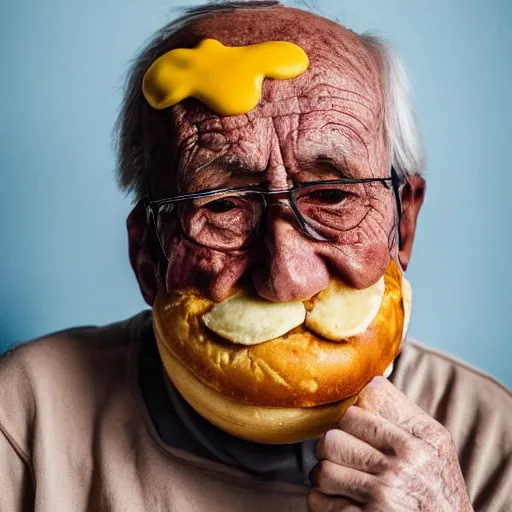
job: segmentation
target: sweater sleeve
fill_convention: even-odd
[[[25,512],[34,512],[34,491],[30,468],[21,453],[12,440],[8,439],[6,433],[0,425],[0,511]]]
[[[471,501],[475,512],[512,512],[512,393],[507,388],[479,370],[442,352],[415,342],[407,342],[398,362],[398,370],[393,376],[393,383],[415,403],[447,428],[456,446],[460,465]]]

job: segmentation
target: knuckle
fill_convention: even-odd
[[[452,445],[453,441],[450,432],[442,425],[436,421],[433,430],[433,436],[438,446],[443,448]]]
[[[453,443],[450,433],[445,427],[433,419],[432,421],[425,424],[421,430],[421,435],[419,432],[415,432],[418,446],[417,449],[421,451],[422,455],[431,455],[440,456],[449,450]]]
[[[414,459],[418,449],[418,445],[417,440],[411,436],[407,436],[400,440],[400,441],[406,459]]]
[[[407,451],[405,459],[407,463],[406,467],[413,467],[425,465],[432,457],[434,451],[428,444],[420,442],[415,443],[411,443],[411,448]]]
[[[408,431],[416,438],[426,441],[429,444],[434,447],[441,446],[451,443],[451,437],[447,429],[440,423],[426,414],[423,414],[410,419],[402,425]]]
[[[387,457],[377,450],[373,450],[367,451],[358,452],[355,458],[356,460],[352,461],[354,466],[357,466],[361,470],[367,472],[379,472],[385,470],[388,464],[388,461]]]
[[[319,462],[316,477],[317,475],[317,481],[320,486],[323,483],[327,480],[331,478],[332,474],[332,467],[331,463],[325,460]]]
[[[362,497],[366,500],[370,500],[375,498],[379,491],[380,485],[376,479],[372,478],[362,478],[358,483],[359,492],[361,493]]]
[[[367,490],[366,493],[365,501],[369,504],[380,506],[387,503],[387,498],[389,492],[393,493],[393,490],[390,491],[388,485],[383,481],[377,481],[372,487],[372,488]]]
[[[324,433],[319,440],[317,444],[316,450],[316,454],[319,459],[325,459],[329,458],[329,454],[333,453],[337,448],[337,446],[341,432],[335,428]]]
[[[325,460],[322,460],[314,467],[310,475],[310,480],[314,488],[324,488],[331,478],[332,476],[332,472],[331,463]]]
[[[418,432],[418,436],[423,438],[436,440],[442,438],[445,434],[445,430],[442,425],[432,418],[429,417],[424,419],[419,425]]]
[[[366,470],[371,471],[378,472],[382,472],[387,470],[389,466],[388,458],[379,452],[375,454],[368,458],[368,461],[366,461]]]
[[[414,455],[414,452],[419,449],[423,444],[423,440],[422,442],[423,437],[419,437],[414,431],[408,431],[410,432],[405,432],[403,436],[401,436],[401,442],[404,448],[408,454],[411,453]]]
[[[338,422],[338,425],[342,430],[351,424],[357,416],[358,414],[358,406],[354,405],[352,405],[347,409]]]
[[[381,506],[388,503],[388,497],[387,493],[388,493],[387,489],[383,486],[380,486],[379,488],[375,490],[374,494],[372,496],[372,503],[378,504],[378,506],[383,507]]]

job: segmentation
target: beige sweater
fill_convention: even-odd
[[[137,382],[137,357],[140,346],[139,332],[143,316],[139,315],[127,321],[100,328],[81,328],[58,333],[17,348],[0,359],[0,512],[36,511],[41,512],[169,512],[173,511],[216,512],[299,512],[307,510],[307,486],[268,481],[166,445],[158,438],[141,396]],[[411,399],[448,428],[456,444],[470,497],[476,511],[512,511],[512,394],[491,378],[464,364],[416,343],[408,342],[390,380]]]

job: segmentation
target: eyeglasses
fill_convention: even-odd
[[[266,190],[256,187],[245,187],[208,190],[152,201],[147,195],[144,199],[148,220],[152,219],[160,245],[165,255],[178,220],[184,236],[194,243],[223,252],[228,252],[247,249],[256,242],[264,230],[266,215],[270,205],[277,203],[290,208],[303,235],[315,241],[338,243],[344,233],[358,226],[374,207],[375,201],[382,201],[387,194],[394,195],[399,226],[401,213],[401,204],[399,191],[400,179],[391,167],[391,176],[384,178],[343,179],[317,181],[298,184],[288,189],[276,190]]]

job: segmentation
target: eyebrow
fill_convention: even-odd
[[[322,164],[328,166],[329,170],[333,171],[338,175],[340,179],[351,179],[355,178],[354,174],[350,170],[345,158],[342,157],[343,161],[343,165],[340,165],[340,162],[338,162],[332,158],[326,155],[321,154],[316,157],[314,164]]]
[[[219,180],[220,184],[233,176],[263,176],[267,169],[266,167],[260,170],[250,167],[247,162],[244,162],[233,155],[219,154],[209,159],[203,164],[196,166],[188,164],[184,165],[180,168],[181,185],[181,189],[189,187],[193,184],[202,171],[210,172],[216,170],[220,171]]]
[[[254,176],[262,176],[267,172],[268,166],[260,170],[251,168],[235,158],[231,157],[225,158],[225,155],[220,155],[199,168],[198,167],[197,172],[212,165],[218,164],[220,169],[228,172],[230,176],[236,175],[241,176],[245,175]],[[315,159],[310,162],[297,162],[297,167],[300,171],[301,165],[307,166],[311,169],[317,169],[321,171],[317,166],[321,165],[325,166],[329,170],[333,172],[341,179],[352,179],[355,177],[346,164],[342,165],[327,155],[318,155]]]
[[[189,179],[191,179],[203,170],[209,170],[212,168],[218,168],[219,170],[227,172],[231,175],[242,175],[246,174],[251,175],[262,175],[267,171],[267,167],[261,169],[257,169],[250,166],[248,162],[244,162],[243,159],[239,159],[236,155],[223,153],[215,156],[199,166],[189,165],[182,167],[180,174],[184,177],[188,175]]]
[[[194,188],[197,184],[201,189],[201,183],[196,182],[201,171],[212,172],[219,171],[218,180],[214,187],[223,186],[226,181],[233,177],[263,177],[268,170],[268,166],[261,169],[252,168],[249,164],[238,157],[238,155],[231,154],[227,151],[214,156],[198,166],[186,164],[180,169],[181,185],[179,188],[182,191],[191,187]],[[311,172],[318,175],[318,179],[325,179],[322,175],[322,168],[335,174],[337,179],[353,179],[357,176],[351,171],[345,156],[341,155],[336,159],[324,153],[320,153],[316,156],[309,160],[296,160],[296,169]],[[295,172],[290,173],[291,169],[288,169],[290,178],[293,178]]]

